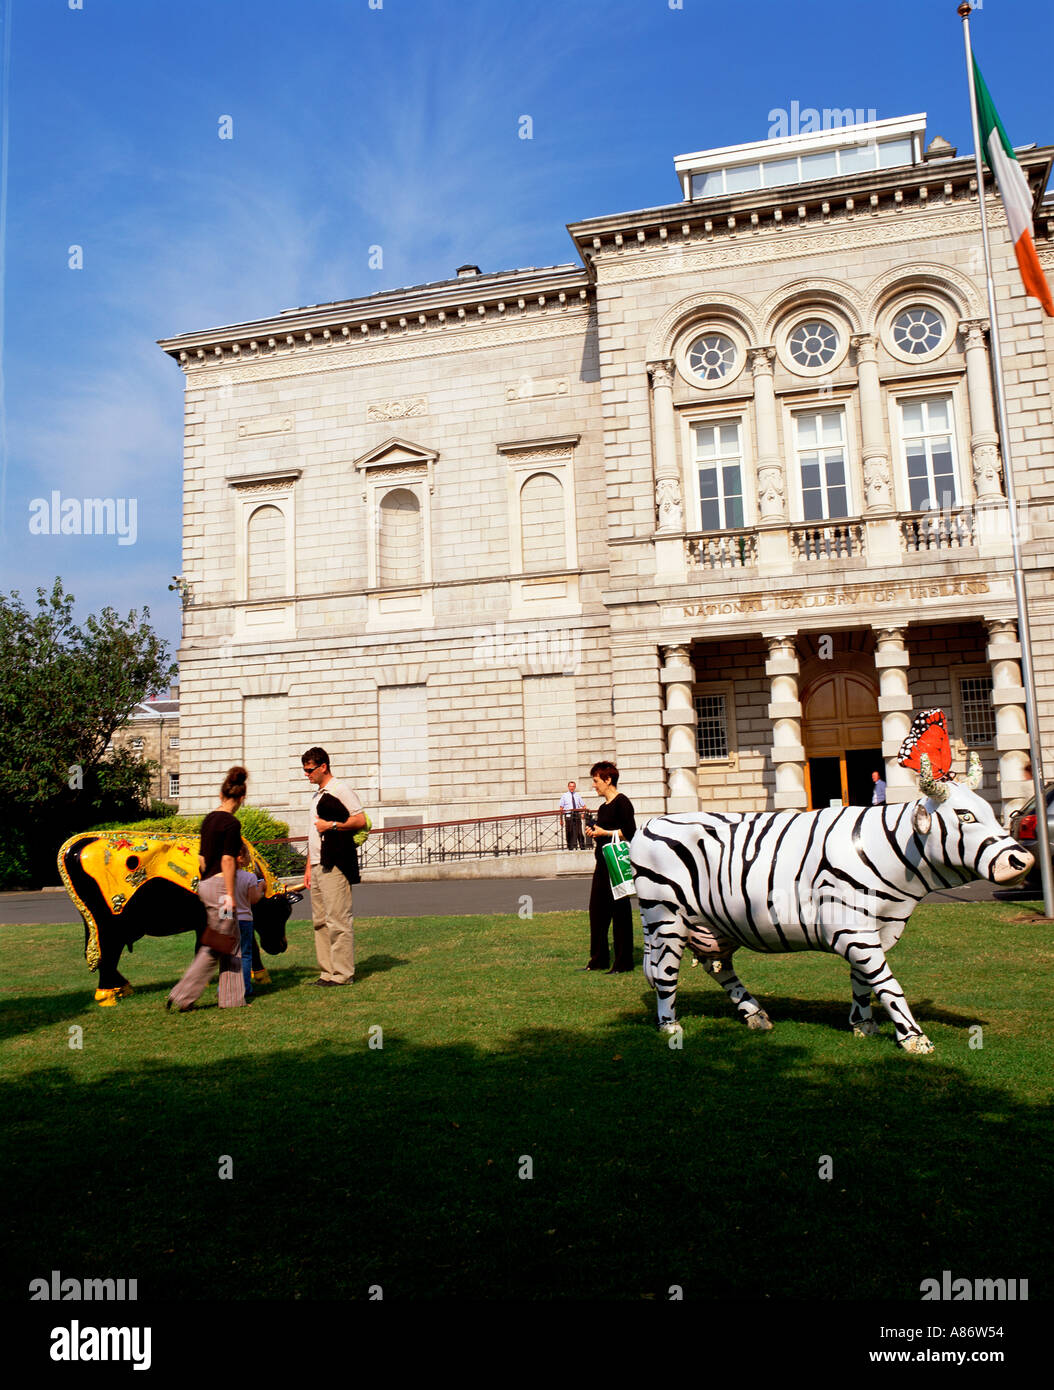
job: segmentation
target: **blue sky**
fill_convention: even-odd
[[[930,126],[966,153],[972,149],[960,27],[953,0],[755,0],[751,3],[679,0],[380,0],[148,0],[0,0],[7,54],[3,95],[7,157],[3,222],[3,497],[0,590],[32,591],[61,575],[82,611],[149,606],[157,629],[176,646],[179,608],[167,585],[180,572],[182,373],[155,344],[160,337],[446,277],[467,260],[487,271],[573,261],[566,222],[679,200],[673,155],[767,136],[773,108],[873,108],[879,119],[926,110]],[[1054,26],[1048,0],[986,0],[971,22],[976,53],[1013,142],[1054,143],[1047,66]],[[54,493],[136,500],[136,543],[120,545],[116,536],[41,535],[30,532],[31,502]],[[369,268],[372,245],[383,250],[383,269]],[[233,139],[218,138],[223,116],[231,116]],[[531,117],[532,139],[519,138],[523,115]],[[71,247],[81,247],[82,268],[70,268]]]

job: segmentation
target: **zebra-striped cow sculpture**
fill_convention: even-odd
[[[919,785],[925,799],[911,803],[798,812],[669,815],[652,819],[635,835],[630,848],[644,928],[644,971],[657,996],[659,1029],[676,1033],[675,994],[681,957],[686,945],[725,989],[743,1021],[756,1030],[770,1030],[772,1022],[732,969],[732,956],[740,946],[759,952],[822,950],[842,955],[850,965],[852,998],[849,1022],[856,1035],[878,1033],[870,1005],[874,992],[894,1024],[897,1043],[910,1052],[927,1053],[934,1049],[916,1022],[886,960],[917,902],[928,892],[983,877],[1004,885],[1026,875],[1033,859],[999,825],[989,804],[976,794],[981,775],[979,760],[971,753],[967,782],[936,779],[925,754],[921,756]]]

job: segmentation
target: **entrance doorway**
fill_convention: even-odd
[[[806,691],[803,700],[803,739],[806,755],[806,787],[809,809],[822,809],[835,800],[847,805],[870,805],[873,791],[871,772],[885,768],[881,752],[881,724],[875,687],[865,676],[851,672],[823,676]]]

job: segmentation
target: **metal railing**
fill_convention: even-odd
[[[447,861],[566,851],[566,840],[563,815],[557,810],[456,821],[374,828],[365,842],[358,847],[360,869],[383,868],[436,863]],[[289,858],[288,867],[283,864],[282,874],[293,875],[302,872],[306,854],[307,836],[264,842],[272,846],[286,846]]]

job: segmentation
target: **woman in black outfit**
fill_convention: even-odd
[[[607,867],[602,852],[604,844],[609,842],[617,829],[628,842],[636,832],[634,809],[628,798],[617,791],[619,772],[612,762],[597,762],[591,770],[594,789],[604,799],[596,815],[596,824],[583,832],[594,841],[596,861],[589,904],[590,924],[590,958],[585,970],[603,970],[609,973],[625,973],[633,970],[633,923],[631,898],[613,899]],[[609,969],[608,923],[613,922],[614,960]]]
[[[220,807],[205,817],[200,830],[198,896],[206,907],[207,926],[235,939],[236,945],[228,955],[200,945],[193,962],[166,1000],[166,1008],[177,1007],[181,1013],[193,1010],[218,964],[219,968],[218,1000],[221,1008],[242,1006],[246,1003],[240,951],[240,936],[234,909],[235,874],[242,845],[241,826],[235,815],[246,796],[248,772],[242,766],[230,767],[220,792]]]

